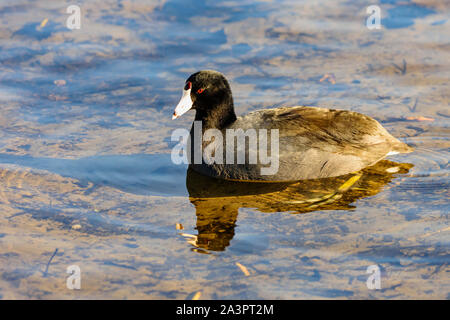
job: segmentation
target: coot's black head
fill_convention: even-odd
[[[183,91],[183,95],[174,112],[172,119],[177,118],[191,109],[197,110],[195,119],[204,121],[211,127],[221,128],[236,120],[230,86],[224,75],[216,71],[208,70],[193,73],[186,81]]]

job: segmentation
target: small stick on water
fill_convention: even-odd
[[[52,260],[57,253],[58,252],[58,248],[56,248],[54,252],[50,258],[46,266],[46,268],[43,274],[44,278],[45,277],[49,274],[48,273],[49,266]]]
[[[418,102],[419,99],[417,98],[416,97],[414,105],[412,107],[408,106],[407,105],[408,109],[412,112],[415,112],[416,110],[416,109]]]
[[[403,59],[402,62],[403,62],[403,66],[401,67],[394,63],[391,64],[396,68],[396,69],[400,71],[402,75],[405,75],[407,70],[407,64],[405,59]]]
[[[39,29],[42,29],[47,24],[48,20],[48,18],[45,18],[40,24]]]
[[[244,274],[246,276],[250,276],[250,274],[247,268],[238,262],[236,262],[236,264]]]

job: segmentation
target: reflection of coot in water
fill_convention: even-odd
[[[372,196],[381,191],[382,187],[394,179],[396,174],[406,174],[413,165],[405,163],[397,163],[383,159],[375,165],[367,168],[359,172],[338,177],[312,180],[306,180],[293,183],[249,183],[229,181],[207,177],[197,173],[189,167],[186,182],[191,202],[196,209],[198,235],[194,245],[201,248],[216,251],[223,251],[230,243],[234,235],[234,230],[238,215],[239,208],[255,208],[262,212],[277,212],[288,211],[292,213],[304,213],[319,210],[346,210],[354,208],[351,204],[360,198]]]

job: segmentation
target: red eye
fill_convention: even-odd
[[[201,88],[202,89],[198,89],[197,92],[198,94],[202,94],[200,93],[204,92],[205,89]]]

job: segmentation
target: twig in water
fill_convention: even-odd
[[[403,59],[402,62],[403,62],[403,66],[401,67],[394,63],[392,63],[393,66],[400,71],[402,75],[405,75],[407,70],[407,64],[405,59]]]
[[[414,105],[412,107],[408,106],[407,105],[408,109],[412,112],[415,112],[416,110],[416,109],[418,102],[418,98],[416,98]]]
[[[44,278],[45,277],[49,274],[48,273],[49,266],[52,260],[57,253],[58,252],[58,248],[56,248],[54,252],[50,258],[46,266],[46,268],[43,274]]]

